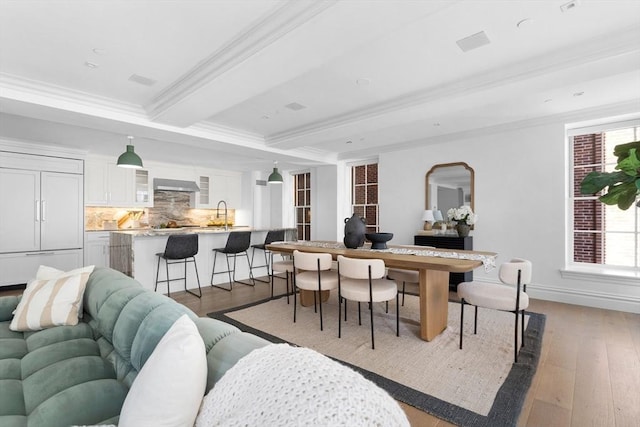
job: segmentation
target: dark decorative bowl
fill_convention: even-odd
[[[393,233],[366,233],[365,236],[368,240],[372,242],[371,249],[387,249],[386,242],[393,238]]]

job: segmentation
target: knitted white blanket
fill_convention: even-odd
[[[242,359],[224,375],[204,399],[196,423],[196,427],[225,426],[404,426],[410,426],[405,414],[394,399],[383,390],[357,372],[310,349],[281,344],[274,344],[253,351]]]

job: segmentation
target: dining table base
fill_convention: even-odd
[[[419,271],[419,287],[420,309],[420,335],[421,339],[428,341],[432,340],[446,329],[447,325],[448,315],[449,281],[449,272],[445,271],[421,269]]]

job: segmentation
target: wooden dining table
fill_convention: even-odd
[[[340,255],[353,258],[370,259],[382,259],[387,267],[419,271],[420,336],[423,340],[431,341],[446,329],[448,317],[449,273],[461,273],[470,271],[483,265],[482,260],[456,258],[447,256],[446,252],[455,252],[459,254],[471,254],[482,255],[495,258],[496,254],[492,252],[430,249],[445,256],[426,256],[413,254],[395,253],[387,251],[373,250],[365,248],[351,249],[345,247],[338,242],[322,242],[276,242],[265,247],[269,250],[277,253],[292,254],[296,249],[302,252],[329,253],[335,259]],[[406,249],[410,248],[416,251],[425,250],[430,248],[415,246],[388,245],[389,248]]]

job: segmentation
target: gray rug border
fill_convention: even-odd
[[[484,416],[434,397],[357,366],[350,364],[338,359],[332,359],[355,370],[388,392],[393,398],[458,426],[473,427],[512,426],[516,425],[533,378],[539,362],[546,316],[542,314],[528,311],[529,320],[525,333],[525,347],[520,349],[518,356],[518,363],[513,365],[506,379],[496,394],[496,398],[488,415]],[[264,299],[241,306],[207,314],[208,317],[226,322],[235,326],[245,332],[251,333],[274,343],[284,343],[296,345],[280,338],[251,327],[229,317],[225,314],[265,303],[272,300],[287,297],[283,295]]]

